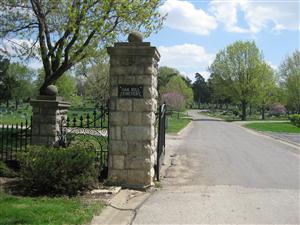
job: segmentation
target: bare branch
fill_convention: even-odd
[[[0,30],[0,32],[5,34],[5,35],[9,33],[17,32],[28,29],[34,28],[38,28],[38,24],[37,22],[34,22],[30,23],[21,27],[19,27],[14,29]]]

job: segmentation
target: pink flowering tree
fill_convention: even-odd
[[[170,92],[163,94],[161,97],[161,101],[166,103],[171,109],[178,111],[178,112],[183,110],[185,107],[186,102],[184,96],[176,92]]]
[[[270,114],[275,116],[279,116],[282,115],[286,113],[286,108],[284,107],[285,106],[279,103],[274,103],[270,108]]]

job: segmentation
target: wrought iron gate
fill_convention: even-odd
[[[158,125],[157,127],[158,131],[157,140],[157,159],[155,171],[156,171],[156,178],[158,182],[160,179],[160,170],[162,163],[164,159],[165,153],[165,134],[166,116],[166,104],[162,104],[161,106],[160,104],[159,110],[157,114]]]
[[[99,110],[95,110],[90,116],[90,114],[82,115],[79,117],[73,116],[75,117],[65,119],[65,118],[62,119],[60,129],[60,133],[59,146],[66,147],[78,144],[83,145],[87,148],[96,153],[96,162],[100,169],[100,178],[107,178],[108,160],[108,115],[109,113],[108,104],[101,106]]]

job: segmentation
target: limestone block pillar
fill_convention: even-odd
[[[68,102],[63,101],[61,97],[54,96],[40,95],[35,100],[31,100],[30,103],[33,108],[32,123],[32,145],[40,145],[53,146],[58,144],[59,137],[60,131],[60,126],[62,117],[67,117],[68,108],[71,106]]]
[[[155,47],[150,46],[150,42],[142,42],[142,38],[139,34],[133,33],[128,36],[129,43],[115,43],[114,47],[109,47],[108,52],[110,56],[110,103],[109,126],[109,162],[108,175],[111,182],[124,186],[131,187],[144,187],[153,185],[154,175],[154,168],[156,148],[155,131],[155,113],[157,110],[157,99],[158,95],[157,88],[157,64],[160,58],[160,55]]]

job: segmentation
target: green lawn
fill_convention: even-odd
[[[300,128],[298,128],[290,123],[291,122],[261,122],[259,123],[250,123],[245,125],[245,127],[256,130],[261,131],[282,132],[285,133],[300,133]]]
[[[99,214],[102,209],[103,209],[104,205],[101,201],[88,202],[83,200],[79,198],[72,198],[62,197],[58,198],[40,197],[30,198],[32,197],[18,197],[6,194],[0,191],[0,224],[7,225],[19,225],[23,224],[30,225],[65,225],[86,224],[90,222],[94,214]]]
[[[188,118],[186,114],[182,113],[179,114],[179,119],[177,113],[173,113],[172,116],[168,116],[168,125],[166,131],[166,133],[177,133],[181,130],[188,125],[191,120],[191,118]]]

